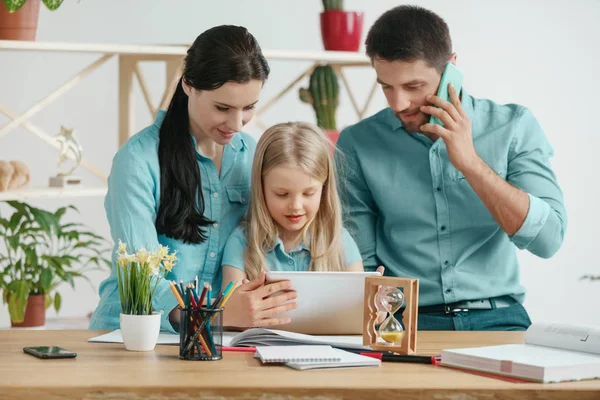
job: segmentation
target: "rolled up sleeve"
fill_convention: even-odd
[[[515,134],[512,141],[507,174],[507,181],[527,193],[529,197],[529,208],[525,221],[518,231],[510,238],[518,248],[527,250],[536,255],[543,258],[548,258],[555,254],[562,244],[567,226],[567,215],[564,203],[563,194],[550,164],[550,160],[554,153],[539,123],[528,109],[522,108],[515,125]]]

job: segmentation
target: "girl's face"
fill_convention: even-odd
[[[222,146],[228,144],[236,133],[240,131],[253,118],[255,111],[255,106],[258,101],[263,84],[262,80],[252,80],[244,83],[228,82],[215,90],[197,90],[183,82],[183,88],[188,97],[188,107],[191,133],[197,138],[207,138]]]
[[[324,182],[318,180],[304,173],[300,168],[293,166],[278,166],[271,169],[263,178],[263,189],[267,208],[269,213],[285,234],[295,234],[300,233],[307,223],[313,219],[319,209]]]

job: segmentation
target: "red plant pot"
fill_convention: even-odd
[[[13,13],[9,13],[7,8],[3,2],[0,2],[0,40],[19,40],[34,41],[36,37],[40,4],[40,0],[28,0],[20,9]]]
[[[325,50],[344,51],[358,51],[361,42],[363,23],[363,12],[351,12],[339,10],[331,10],[320,13],[320,18],[322,38]]]
[[[44,306],[45,299],[45,295],[29,295],[26,308],[23,322],[18,323],[11,321],[11,327],[34,327],[43,326],[45,323],[45,304]]]

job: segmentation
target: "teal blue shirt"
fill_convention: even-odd
[[[277,237],[277,244],[265,255],[267,266],[270,271],[308,271],[310,267],[311,259],[310,249],[303,243],[286,253],[282,240]],[[245,231],[241,226],[236,228],[227,241],[222,261],[222,265],[228,265],[239,269],[245,271],[244,254],[247,247],[247,240]],[[343,261],[345,266],[347,266],[361,260],[361,255],[355,242],[346,229],[343,229],[342,242]]]
[[[128,140],[119,150],[114,158],[108,182],[108,191],[105,201],[105,207],[115,248],[119,240],[126,242],[130,253],[142,247],[152,251],[161,244],[177,251],[178,262],[166,279],[179,281],[180,277],[186,283],[194,280],[197,274],[200,282],[211,282],[214,288],[221,288],[221,260],[226,240],[239,223],[247,208],[249,193],[251,169],[256,143],[249,135],[241,132],[235,135],[230,143],[224,147],[220,176],[213,162],[196,151],[196,156],[200,170],[205,207],[204,215],[215,223],[207,230],[207,240],[201,244],[192,244],[157,234],[155,222],[160,200],[160,171],[158,157],[159,130],[165,113],[160,111],[155,122]],[[90,329],[119,329],[119,316],[121,309],[117,287],[116,258],[113,251],[113,272],[99,287],[100,302],[92,317]],[[153,302],[154,309],[163,311],[161,329],[174,331],[168,320],[168,313],[178,305],[167,282],[163,279],[156,290]]]
[[[463,94],[462,103],[472,122],[473,143],[478,154],[501,178],[530,195],[529,211],[521,228],[512,236],[507,235],[499,226],[463,175],[451,164],[444,141],[440,139],[434,142],[421,133],[409,134],[403,129],[401,121],[388,108],[342,131],[339,139],[336,161],[344,179],[339,179],[349,220],[346,224],[358,243],[367,271],[383,264],[387,275],[420,279],[420,305],[426,306],[507,295],[523,302],[525,291],[520,284],[516,247],[545,258],[552,256],[561,246],[567,222],[562,193],[550,165],[553,150],[536,119],[527,108],[517,105],[500,105]]]

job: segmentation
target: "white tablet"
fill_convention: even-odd
[[[344,335],[361,334],[363,329],[364,291],[365,277],[372,276],[382,276],[377,272],[284,272],[274,271],[267,273],[267,281],[273,282],[284,280],[290,280],[293,288],[297,293],[297,308],[279,316],[289,316],[292,321],[288,324],[277,326],[277,329],[301,333],[312,334]]]

